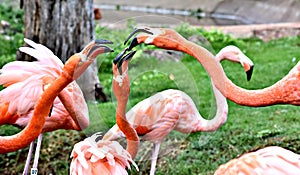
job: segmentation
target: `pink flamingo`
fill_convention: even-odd
[[[70,166],[70,174],[73,175],[81,174],[88,175],[102,174],[121,175],[127,175],[126,167],[130,169],[130,164],[133,164],[138,171],[137,165],[132,159],[130,155],[118,142],[114,141],[100,140],[96,142],[97,138],[101,135],[95,133],[94,135],[82,141],[75,144],[73,150],[71,154],[72,160]]]
[[[195,44],[187,40],[175,31],[171,29],[163,28],[145,28],[137,28],[128,38],[126,41],[137,32],[141,31],[146,33],[139,35],[132,40],[129,50],[140,43],[151,44],[160,48],[181,51],[186,53],[194,57],[201,63],[208,73],[215,85],[225,97],[236,103],[241,105],[258,107],[279,104],[285,104],[300,105],[300,85],[299,76],[300,62],[294,66],[286,76],[274,84],[263,89],[251,90],[244,89],[234,84],[226,75],[222,67],[221,66],[211,53],[204,48]]]
[[[12,124],[25,129],[13,136],[0,136],[0,153],[5,153],[18,150],[25,147],[32,142],[23,174],[27,174],[27,170],[29,165],[33,143],[32,141],[42,132],[48,132],[59,129],[69,129],[80,130],[86,128],[89,123],[88,110],[81,91],[79,87],[73,80],[77,79],[99,54],[111,51],[113,51],[106,46],[100,44],[105,43],[110,43],[109,41],[101,40],[97,40],[90,43],[79,53],[72,56],[65,66],[62,63],[49,49],[42,45],[38,44],[25,38],[25,42],[34,48],[25,47],[21,47],[20,50],[36,58],[38,62],[29,62],[15,61],[7,64],[1,70],[0,81],[6,88],[0,92],[0,114],[1,112],[0,124]],[[47,90],[56,81],[58,88],[68,86],[57,94],[59,98],[55,98],[52,104],[51,112],[46,115],[42,114],[38,114],[38,102],[46,104],[47,96],[52,96]],[[34,168],[37,168],[38,152],[42,137],[40,135],[38,141],[37,154],[34,163]],[[44,108],[48,109],[48,106],[41,104]],[[44,117],[48,115],[50,117]]]
[[[264,148],[257,151],[245,154],[238,158],[231,160],[225,164],[219,166],[217,170],[215,171],[214,175],[259,175],[263,174],[264,175],[296,175],[300,174],[300,155],[293,153],[293,152],[280,147],[274,146],[270,146],[265,148]]]
[[[70,174],[74,175],[79,174],[91,175],[92,174],[114,174],[118,175],[127,174],[126,168],[130,168],[130,162],[137,168],[136,164],[132,160],[136,156],[139,145],[139,139],[135,130],[127,120],[125,116],[126,106],[129,97],[130,89],[130,83],[129,78],[127,72],[129,61],[131,59],[135,52],[131,52],[124,56],[125,52],[121,52],[114,61],[113,68],[113,91],[116,97],[117,101],[116,117],[116,121],[118,125],[125,135],[127,140],[127,147],[125,151],[118,142],[103,140],[96,141],[98,138],[89,138],[76,144],[75,145],[71,155],[73,157],[70,168]]]
[[[217,111],[215,117],[211,120],[207,120],[202,117],[198,111],[192,99],[185,93],[179,90],[175,90],[171,89],[160,92],[138,103],[126,114],[127,118],[133,125],[137,132],[144,140],[148,140],[154,143],[154,149],[153,147],[150,175],[154,175],[160,145],[163,140],[173,129],[183,133],[216,131],[226,120],[228,111],[228,107],[226,99],[215,87],[212,82],[213,92],[214,92],[217,105]],[[228,46],[224,48],[217,54],[216,58],[219,62],[225,59],[235,62],[239,62],[243,65],[246,72],[252,70],[253,64],[251,60],[247,56],[242,53],[240,49],[234,46]],[[122,136],[122,133],[116,124],[104,135],[103,140],[113,140]],[[251,75],[250,73],[248,77],[250,79]]]

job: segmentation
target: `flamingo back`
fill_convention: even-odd
[[[227,163],[220,166],[213,175],[237,175],[235,174],[244,175],[258,175],[262,174],[267,175],[296,175],[300,174],[300,155],[294,153],[290,151],[280,147],[275,146],[271,146],[258,150],[258,151],[245,154],[238,158],[231,160]]]
[[[125,114],[129,122],[132,123],[138,134],[143,136],[144,140],[161,140],[171,129],[166,127],[172,125],[171,128],[175,128],[174,129],[184,133],[189,133],[193,131],[195,125],[198,125],[200,118],[201,118],[195,105],[190,97],[185,93],[179,90],[169,89],[158,93],[138,103]],[[119,138],[124,135],[122,133],[119,129],[117,125],[115,125],[104,135],[103,139],[111,140]],[[159,130],[159,128],[164,128],[163,134]],[[151,136],[156,135],[155,139]]]
[[[30,40],[24,39],[26,43],[32,47],[21,47],[19,50],[36,58],[38,60],[33,62],[19,61],[14,61],[7,64],[0,70],[0,84],[7,88],[0,91],[0,105],[7,104],[9,108],[1,108],[0,110],[9,110],[7,111],[0,111],[2,113],[6,113],[5,119],[1,118],[1,124],[6,123],[15,124],[21,127],[25,127],[30,120],[34,106],[45,88],[57,77],[62,73],[63,64],[59,58],[53,54],[53,52],[46,47],[40,44],[37,44]],[[62,91],[68,99],[68,103],[73,107],[77,118],[82,118],[83,127],[77,126],[64,106],[58,98],[55,99],[52,112],[51,113],[51,117],[47,117],[43,131],[51,131],[57,129],[73,129],[80,130],[86,127],[89,123],[88,108],[83,96],[82,92],[76,82],[72,82]],[[55,122],[56,126],[53,125]]]
[[[126,167],[130,169],[130,163],[132,163],[138,171],[137,166],[131,158],[130,154],[116,141],[107,141],[101,140],[96,143],[93,138],[94,137],[89,137],[82,141],[75,144],[73,150],[71,154],[72,159],[70,167],[70,174],[73,175],[86,174],[84,175],[109,174],[127,175]]]

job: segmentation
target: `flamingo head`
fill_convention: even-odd
[[[225,59],[235,62],[239,63],[243,66],[245,71],[247,75],[247,80],[249,81],[251,78],[253,71],[254,65],[250,58],[247,57],[238,47],[231,45],[229,45],[220,50],[220,51],[216,56],[216,60],[217,58],[219,62]]]
[[[142,27],[138,27],[128,36],[124,43],[125,45],[134,35],[134,37],[130,43],[128,50],[130,50],[136,46],[142,43],[154,45],[157,47],[164,49],[183,51],[186,50],[183,43],[187,43],[187,40],[175,31],[176,30],[165,28],[156,28]],[[239,62],[242,64],[246,72],[247,76],[247,78],[248,82],[251,78],[253,70],[253,63],[245,54],[244,55],[240,49],[234,46],[229,46],[224,48],[223,53],[227,53],[224,56],[219,58],[219,61],[226,58],[232,61]],[[141,33],[137,35],[136,36],[137,33]]]
[[[73,80],[77,79],[88,67],[96,58],[99,54],[110,52],[113,52],[113,49],[112,49],[107,46],[102,44],[112,44],[112,42],[107,40],[95,40],[91,42],[79,53],[77,53],[70,57],[66,63],[64,67],[65,71],[67,71],[70,76],[72,76]]]
[[[144,27],[141,27],[137,28],[129,35],[124,44],[126,44],[132,36],[133,37],[136,33],[141,33],[134,37],[130,44],[129,49],[130,50],[134,47],[142,43],[154,45],[157,47],[164,49],[173,50],[181,50],[182,45],[183,41],[187,40],[175,31],[176,30],[165,28],[154,28]]]
[[[124,98],[128,99],[130,91],[130,82],[128,74],[128,67],[130,59],[132,58],[136,51],[130,51],[130,52],[126,54],[126,51],[129,49],[127,48],[124,50],[119,54],[117,56],[114,60],[113,63],[113,85],[113,90],[118,101],[122,99],[119,98]]]

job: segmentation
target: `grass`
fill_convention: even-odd
[[[300,144],[299,127],[299,112],[298,107],[289,105],[277,105],[268,107],[256,108],[241,106],[229,101],[229,113],[227,121],[219,130],[211,133],[197,133],[186,135],[174,131],[165,139],[161,147],[157,168],[157,174],[200,174],[207,175],[212,174],[218,166],[244,153],[271,145],[277,145],[299,153]],[[138,52],[130,64],[131,92],[128,110],[141,100],[165,89],[174,88],[184,91],[191,96],[203,118],[213,118],[215,106],[209,78],[201,65],[188,55],[182,55],[181,62],[174,62],[169,60],[159,61],[154,57],[145,54],[144,50],[154,50],[154,47],[143,45],[137,48]],[[249,89],[263,88],[271,85],[283,77],[300,59],[300,37],[283,38],[266,42],[254,38],[242,39],[233,38],[218,31],[208,32],[198,28],[193,28],[185,24],[176,29],[185,37],[197,36],[200,40],[195,41],[215,53],[227,44],[234,44],[241,48],[255,63],[255,67],[252,80],[248,82],[240,65],[225,61],[222,64],[227,75],[233,82],[239,86]],[[99,76],[105,92],[110,98],[110,102],[97,104],[89,104],[91,124],[87,130],[81,132],[61,130],[44,134],[43,144],[39,164],[39,174],[69,174],[70,154],[74,144],[95,132],[106,132],[115,122],[115,100],[111,91],[111,60],[124,48],[123,42],[127,35],[132,31],[134,24],[129,22],[127,29],[118,29],[114,30],[103,27],[96,27],[97,38],[105,38],[113,41],[114,53],[100,56],[98,62],[100,71]],[[20,174],[23,168],[28,149],[26,148],[16,152],[0,155],[0,174]],[[143,142],[136,160],[141,172],[134,171],[129,174],[148,174],[150,166],[149,158],[152,146],[149,142]],[[20,131],[12,126],[5,125],[0,127],[0,135],[11,135]],[[14,55],[14,49],[8,53],[1,48],[1,53],[7,55]],[[10,41],[3,40],[2,45]],[[206,37],[207,43],[201,40]]]
[[[157,168],[157,174],[212,174],[219,165],[244,153],[271,145],[277,145],[299,153],[299,145],[300,141],[298,124],[300,120],[298,107],[289,105],[278,105],[267,107],[256,108],[240,106],[234,103],[229,101],[229,114],[227,122],[218,131],[211,133],[197,133],[188,135],[180,134],[174,131],[165,141],[162,146],[161,155]],[[171,88],[178,88],[185,91],[192,91],[188,93],[194,100],[198,99],[201,101],[195,101],[200,112],[205,118],[211,118],[214,114],[212,108],[214,108],[213,97],[211,91],[209,78],[203,68],[190,56],[184,55],[182,62],[172,64],[179,64],[180,69],[173,66],[167,66],[169,63],[160,63],[157,69],[157,59],[141,55],[134,58],[129,72],[131,77],[136,76],[132,81],[130,101],[134,103],[164,89]],[[263,88],[271,85],[286,75],[289,71],[300,59],[300,54],[299,49],[300,41],[299,37],[274,40],[266,43],[256,39],[249,39],[239,40],[237,45],[255,62],[255,68],[252,80],[248,83],[241,67],[242,66],[228,62],[222,63],[226,73],[231,80],[236,84],[247,89],[254,89]],[[145,157],[149,157],[151,153],[149,147],[149,143],[142,143],[146,145],[141,148],[138,158],[136,159],[140,166],[140,173],[131,173],[134,174],[144,174],[149,172],[150,162],[145,161]],[[216,45],[212,44],[211,47],[218,51],[222,44]],[[138,71],[138,77],[136,72],[137,66],[141,70],[154,69],[150,72],[146,71]],[[171,81],[168,75],[174,74],[175,80]],[[189,86],[196,83],[196,90]],[[184,78],[178,76],[184,74]],[[184,84],[179,88],[178,84]],[[111,123],[105,123],[109,127]],[[100,109],[103,104],[99,104]],[[144,46],[140,49],[145,49]]]

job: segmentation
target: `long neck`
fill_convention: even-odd
[[[225,123],[227,118],[228,112],[228,105],[226,99],[216,87],[215,87],[212,82],[212,86],[214,94],[216,100],[216,104],[217,108],[216,114],[213,119],[209,120],[204,119],[199,113],[198,119],[199,118],[198,124],[193,132],[200,132],[198,131],[204,132],[208,132],[217,130],[217,129]]]
[[[37,102],[34,109],[33,115],[30,121],[26,127],[20,132],[14,135],[10,136],[0,136],[0,154],[16,151],[25,147],[29,145],[32,141],[36,139],[42,131],[45,121],[45,117],[47,117],[49,113],[54,100],[59,93],[70,83],[73,81],[74,66],[75,68],[78,61],[70,62],[70,64],[66,64],[62,73],[43,93]]]
[[[20,132],[14,135],[10,136],[1,136],[0,139],[0,154],[16,151],[25,147],[29,145],[32,141],[36,139],[42,131],[45,121],[45,117],[48,116],[51,107],[54,100],[61,90],[69,84],[72,80],[63,74],[63,75],[55,80],[43,93],[41,97],[38,101],[34,109],[33,115],[30,121],[26,127]]]
[[[66,91],[67,90],[64,90],[60,92],[58,96],[60,100],[69,114],[72,118],[74,122],[73,126],[72,124],[74,130],[81,130],[87,128],[89,124],[89,118],[86,117],[84,111],[79,111],[78,113],[78,110],[85,110],[79,105],[84,105],[79,103],[85,103],[84,99],[79,99],[81,97],[76,97],[77,99],[74,99],[74,103],[72,102],[70,102],[70,97]],[[78,102],[78,104],[75,103]],[[73,90],[75,91],[76,89]],[[76,92],[72,92],[74,93]],[[75,106],[76,105],[78,106]]]
[[[126,150],[128,151],[132,158],[133,160],[137,154],[138,149],[139,145],[139,139],[137,134],[135,130],[127,120],[126,117],[126,108],[127,100],[123,99],[121,100],[123,101],[119,100],[118,101],[116,112],[116,122],[121,131],[123,132],[126,137],[127,141],[127,146]]]
[[[201,63],[208,73],[212,80],[216,86],[221,92],[225,96],[232,101],[238,104],[248,106],[263,106],[272,105],[278,103],[282,103],[282,98],[281,90],[278,86],[274,85],[264,89],[258,90],[247,90],[237,86],[229,80],[220,64],[219,63],[210,52],[206,50],[206,49],[186,40],[183,46],[182,44],[179,50],[184,52],[194,57]]]

